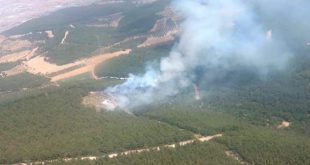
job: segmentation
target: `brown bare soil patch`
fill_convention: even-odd
[[[3,56],[0,57],[0,63],[6,63],[15,62],[23,59],[32,51],[26,50],[24,51],[23,51],[15,53],[10,54]]]
[[[39,74],[46,75],[64,70],[74,66],[82,64],[82,63],[83,62],[79,61],[72,63],[64,65],[58,65],[47,62],[47,58],[43,56],[38,56],[28,61],[25,61],[24,63],[27,67],[27,71],[30,73],[35,74]]]
[[[4,76],[12,76],[26,71],[32,74],[42,75],[51,78],[52,82],[58,81],[76,76],[85,73],[94,71],[95,66],[102,62],[121,55],[125,55],[130,53],[131,49],[124,50],[111,53],[102,54],[88,58],[83,59],[67,64],[63,65],[59,65],[53,64],[48,62],[46,57],[42,56],[42,55],[32,58],[35,54],[37,48],[30,51],[25,51],[15,54],[11,54],[0,58],[0,63],[14,62],[23,60],[22,64],[19,65],[7,71],[2,72]],[[96,79],[94,72],[93,74]]]
[[[90,66],[84,66],[86,67],[79,68],[72,71],[67,72],[62,74],[57,75],[53,77],[51,77],[51,81],[54,82],[59,81],[61,80],[70,78],[84,73],[90,72],[92,69],[92,67]]]
[[[17,75],[26,71],[26,66],[22,64],[20,65],[19,65],[9,70],[5,71],[4,71],[0,73],[1,77],[8,77]]]
[[[23,60],[27,60],[34,56],[36,51],[39,49],[37,48],[36,48],[32,50],[27,50],[14,53],[3,56],[0,57],[0,63],[6,63],[15,62]]]
[[[15,53],[0,57],[0,63],[7,63],[20,61],[24,60],[28,60],[35,55],[35,53],[38,49],[39,48],[34,48],[36,49],[23,51],[16,53]],[[21,64],[13,68],[6,71],[4,71],[0,73],[1,77],[7,77],[12,76],[25,72],[27,67],[24,63]]]
[[[110,45],[103,48],[103,50],[112,48],[113,47],[117,46],[130,41],[142,38],[145,36],[142,35],[140,36],[135,36],[127,38],[123,40]]]
[[[6,40],[1,43],[0,48],[3,52],[14,52],[19,51],[23,49],[27,49],[31,48],[32,44],[27,40],[14,40],[8,39],[10,40]]]
[[[119,26],[119,22],[123,19],[123,16],[119,17],[119,18],[114,20],[110,23],[110,27],[114,27],[115,28]]]
[[[169,42],[174,40],[176,36],[180,34],[181,31],[177,24],[172,18],[165,17],[156,21],[156,22],[150,31],[148,35],[146,35],[147,39],[141,44],[137,46],[139,47],[137,48],[146,47],[159,44]]]
[[[54,38],[54,36],[53,31],[49,30],[50,31],[45,31],[46,35],[47,33],[48,38]]]
[[[166,27],[167,19],[168,18],[163,18],[158,20],[157,20],[155,24],[151,30],[149,31],[152,32],[158,31],[162,29],[162,27]]]
[[[130,53],[131,51],[131,49],[126,49],[128,50],[119,51],[111,53],[103,54],[91,57],[92,58],[83,59],[79,61],[75,62],[77,63],[81,63],[85,64],[85,66],[72,71],[55,76],[51,78],[52,83],[53,82],[65,79],[79,75],[84,73],[91,72],[92,72],[96,65],[105,61],[122,55],[126,55]]]
[[[217,135],[209,136],[204,136],[197,138],[200,142],[206,142],[218,137],[222,137],[222,134],[215,134]]]
[[[147,40],[142,43],[143,44],[138,45],[138,48],[148,47],[150,46],[159,44],[164,43],[171,41],[175,40],[174,39],[174,37],[169,35],[165,35],[167,36],[159,37],[151,37],[147,38]]]
[[[281,121],[283,122],[276,127],[279,129],[288,128],[289,127],[291,123],[287,121]]]
[[[141,48],[150,46],[159,44],[169,42],[174,40],[177,35],[178,35],[180,31],[176,29],[169,31],[164,35],[162,36],[152,36],[147,38],[142,44],[138,45],[138,48]]]

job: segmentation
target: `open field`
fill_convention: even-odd
[[[4,63],[15,62],[23,59],[22,63],[16,66],[11,69],[6,70],[2,72],[3,77],[9,77],[17,75],[26,72],[36,75],[41,75],[51,79],[52,82],[58,81],[79,75],[85,73],[92,73],[95,67],[99,64],[107,60],[123,55],[129,54],[131,50],[125,50],[117,52],[103,54],[94,56],[89,58],[83,59],[64,65],[60,65],[52,64],[46,61],[46,57],[41,56],[37,56],[31,59],[28,58],[32,57],[36,49],[30,53],[22,53],[20,58],[18,55],[18,60],[16,56],[9,56],[5,61]]]

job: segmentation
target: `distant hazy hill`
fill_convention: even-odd
[[[72,6],[86,5],[100,0],[86,0],[88,1],[82,0],[43,0],[45,1],[39,0],[22,0],[12,1],[0,0],[0,20],[1,18],[0,25],[0,32],[2,32],[20,24],[33,18],[39,17],[39,16],[48,14],[49,13],[53,11]]]

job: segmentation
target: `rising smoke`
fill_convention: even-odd
[[[253,70],[259,75],[265,75],[272,70],[280,70],[284,68],[287,61],[292,54],[288,48],[287,44],[280,35],[273,35],[274,32],[281,33],[271,25],[275,22],[267,24],[263,22],[267,20],[270,21],[276,17],[275,12],[283,12],[288,9],[286,5],[282,5],[283,1],[275,0],[278,4],[268,1],[220,0],[175,0],[171,5],[183,16],[184,20],[181,25],[182,29],[182,34],[179,41],[167,57],[162,58],[158,67],[147,66],[147,72],[143,75],[130,75],[128,80],[124,83],[107,89],[104,91],[116,98],[120,108],[124,108],[128,109],[158,101],[166,100],[170,97],[178,94],[183,89],[190,87],[200,79],[204,75],[211,80],[236,68],[247,68]],[[292,10],[291,16],[286,18],[295,19],[299,16],[300,11]],[[293,20],[280,20],[283,22],[288,22]],[[295,1],[285,3],[287,4],[295,3]]]

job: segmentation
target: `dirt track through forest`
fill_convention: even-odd
[[[208,136],[196,135],[194,139],[186,140],[187,141],[182,141],[175,143],[158,146],[147,148],[143,148],[131,150],[129,150],[122,152],[118,152],[110,153],[105,155],[97,156],[89,156],[70,158],[65,158],[50,160],[39,161],[33,162],[28,162],[13,164],[11,165],[21,165],[40,164],[51,163],[60,162],[62,161],[67,162],[79,160],[96,160],[102,158],[111,158],[109,159],[115,158],[121,156],[125,156],[133,154],[148,152],[153,151],[160,151],[165,148],[175,149],[178,145],[180,147],[192,144],[195,142],[201,142],[201,143],[210,141],[210,140],[223,136],[222,134],[215,134],[217,135]]]
[[[48,62],[46,57],[40,55],[35,57],[33,57],[35,53],[38,48],[31,51],[22,52],[21,54],[17,54],[13,56],[12,55],[5,57],[0,58],[0,63],[13,62],[17,61],[24,60],[21,64],[9,70],[3,72],[7,77],[16,75],[21,73],[26,72],[37,75],[42,75],[47,77],[51,79],[51,82],[54,82],[73,77],[88,72],[93,74],[93,78],[97,79],[94,73],[94,68],[99,64],[107,60],[123,55],[128,55],[131,51],[131,49],[128,49],[120,51],[109,53],[100,54],[95,56],[78,60],[74,62],[63,65],[58,65]]]
[[[61,44],[64,44],[66,39],[67,39],[68,35],[69,35],[69,31],[66,31],[63,38],[61,42]]]
[[[85,64],[85,66],[68,72],[51,77],[51,81],[53,82],[69,78],[74,77],[74,76],[89,72],[94,74],[94,69],[96,65],[110,59],[123,55],[127,55],[131,52],[131,49],[130,49],[125,50],[116,52],[103,54],[84,59],[76,62],[79,63]],[[94,78],[96,79],[96,75]]]

